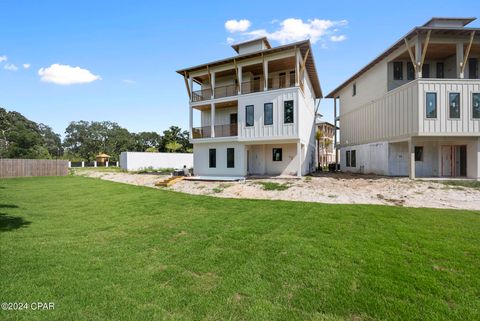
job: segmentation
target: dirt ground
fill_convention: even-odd
[[[440,182],[416,180],[412,181],[407,178],[398,178],[344,174],[327,174],[318,176],[301,178],[249,179],[244,183],[231,182],[181,181],[166,189],[190,194],[207,195],[218,197],[281,200],[316,202],[336,204],[377,204],[399,206],[461,209],[480,210],[480,190],[472,188],[445,185]],[[141,174],[134,174],[119,172],[101,172],[92,170],[75,173],[79,175],[91,177],[129,184],[146,186],[156,188],[155,183],[167,177],[163,175]],[[284,190],[264,190],[262,183],[273,182],[289,186]]]

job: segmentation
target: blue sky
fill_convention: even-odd
[[[392,44],[412,28],[425,22],[433,16],[474,16],[480,13],[480,1],[450,1],[443,4],[438,1],[397,2],[379,1],[193,1],[42,1],[0,1],[0,107],[20,112],[32,120],[50,125],[54,130],[62,135],[69,122],[75,120],[112,120],[132,131],[162,131],[173,124],[188,129],[188,102],[184,81],[174,70],[235,55],[228,42],[266,33],[275,39],[270,42],[275,45],[306,35],[315,37],[313,51],[322,88],[326,94]],[[249,20],[248,30],[231,33],[225,27],[226,20]],[[322,100],[321,111],[327,120],[332,120],[332,101]],[[83,82],[69,85],[58,84],[58,72],[75,74],[62,81]],[[281,29],[286,20],[299,22],[289,30]],[[323,27],[315,29],[313,21],[319,21]],[[480,27],[480,23],[476,21],[470,25]],[[240,30],[245,27],[245,23],[237,26]],[[70,70],[79,66],[81,70]]]

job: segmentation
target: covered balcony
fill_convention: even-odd
[[[198,139],[228,137],[234,137],[238,135],[238,105],[236,100],[234,101],[230,101],[213,104],[208,104],[192,107],[191,111],[192,111],[190,120],[191,128],[191,139]],[[194,114],[193,116],[194,109],[197,113],[199,120],[195,122],[201,125],[197,127],[193,127],[194,119]]]

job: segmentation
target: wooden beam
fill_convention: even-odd
[[[428,30],[427,37],[422,51],[422,55],[420,67],[421,69],[423,66],[424,62],[430,39],[431,34],[431,30]]]
[[[308,48],[305,56],[302,61],[301,71],[300,72],[301,78],[303,78],[303,74],[305,69],[306,61],[307,58],[309,54],[310,48]]]
[[[236,89],[238,93],[239,88],[239,84],[238,69],[236,61],[236,59],[234,59],[235,77],[236,75]]]
[[[470,52],[473,42],[475,34],[475,30],[474,32],[473,30],[470,36],[470,40],[469,44],[467,48],[466,55],[465,53],[463,63],[461,67],[461,72],[463,75],[466,65]]]
[[[192,94],[190,90],[187,74],[186,70],[184,73],[185,86],[186,85],[188,95],[190,100],[192,100]]]
[[[414,67],[415,72],[417,69],[417,64],[414,57],[413,53],[407,39],[405,38],[404,37],[405,44],[407,48],[411,61]]]
[[[212,80],[210,70],[208,65],[207,68],[207,74],[208,76],[211,89],[213,90],[212,84]]]

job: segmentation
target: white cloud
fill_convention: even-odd
[[[67,65],[53,64],[49,67],[39,69],[38,74],[43,82],[48,82],[57,84],[61,85],[82,84],[89,83],[101,79],[101,77],[97,75],[92,74],[89,70],[78,67],[74,67]]]
[[[344,41],[346,40],[346,36],[344,35],[332,35],[330,38],[331,41],[335,42],[339,42]]]
[[[29,69],[31,65],[27,63],[25,63],[22,65],[24,69]]]
[[[265,37],[283,44],[309,39],[313,44],[319,41],[324,43],[328,40],[336,42],[345,40],[347,36],[334,34],[342,27],[344,27],[348,24],[348,20],[339,20],[337,21],[317,18],[305,20],[294,18],[289,18],[282,21],[274,20],[270,22],[278,26],[277,30],[269,31],[265,29],[259,29],[249,30],[250,23],[247,19],[248,25],[241,30],[231,31],[226,25],[231,21],[238,23],[238,21],[232,20],[226,22],[225,25],[228,30],[233,33],[238,31],[241,40],[246,40],[261,37]],[[233,41],[231,36],[226,41]]]
[[[244,32],[248,30],[251,24],[250,21],[245,19],[237,20],[232,19],[225,22],[225,29],[231,33],[240,32]]]
[[[122,82],[128,84],[135,84],[136,82],[136,81],[129,79],[123,79]]]
[[[232,37],[227,37],[226,42],[227,40],[227,44],[233,44],[235,41],[236,40]]]
[[[19,68],[15,65],[10,63],[11,64],[5,64],[4,67],[5,70],[13,71],[17,71],[18,69]]]
[[[8,57],[5,55],[1,56],[0,57],[0,63],[3,62],[7,61]]]

